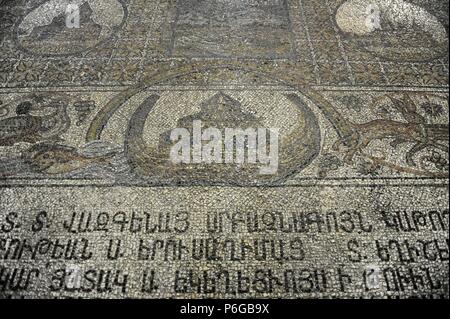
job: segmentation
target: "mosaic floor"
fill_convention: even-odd
[[[0,0],[0,298],[449,298],[449,235],[448,185],[449,109],[448,0]],[[183,129],[188,142],[173,153],[174,129]],[[227,145],[227,131],[233,129],[249,132],[240,143],[237,137]],[[199,125],[200,141],[196,150],[196,125]]]

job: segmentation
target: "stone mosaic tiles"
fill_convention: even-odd
[[[292,40],[292,34],[287,1],[263,1],[254,3],[243,1],[195,1],[180,1],[171,9],[175,12],[170,16],[171,33],[168,41],[168,53],[173,56],[202,57],[218,57],[260,58],[271,59],[295,57],[295,47]]]
[[[245,0],[241,1],[221,0],[122,0],[4,1],[0,1],[0,296],[4,298],[63,298],[67,297],[106,298],[409,298],[448,298],[448,143],[448,1],[442,0]],[[218,162],[170,162],[171,132],[180,127],[193,136],[198,121],[223,133],[228,128],[277,128],[277,169],[270,174],[258,174],[262,166]],[[66,9],[76,5],[80,27],[68,27],[75,12]]]

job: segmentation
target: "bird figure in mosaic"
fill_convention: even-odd
[[[408,54],[411,55],[410,60],[419,60],[428,59],[441,56],[447,52],[448,42],[448,36],[445,28],[438,18],[423,8],[415,4],[402,0],[349,0],[341,4],[337,10],[335,17],[336,22],[341,31],[354,36],[363,36],[372,35],[376,32],[385,32],[383,40],[393,40],[394,45],[389,49],[384,45],[374,45],[366,44],[366,49],[374,54],[388,59],[397,58],[405,58]],[[408,50],[398,41],[400,33],[405,34],[407,46],[413,42],[417,43],[408,47]],[[424,48],[423,41],[433,41],[433,48]]]
[[[33,111],[33,103],[30,101],[24,101],[16,107],[16,116],[6,118],[0,121],[0,146],[11,146],[17,143],[24,142],[32,144],[42,140],[58,139],[60,134],[64,133],[70,127],[70,120],[66,111],[66,105],[61,101],[54,101],[50,104],[43,107],[53,108],[54,110],[51,114],[45,115],[34,115],[30,113]]]
[[[120,2],[116,0],[51,0],[44,3],[40,6],[27,14],[19,26],[19,31],[22,36],[29,36],[36,27],[50,25],[56,17],[60,16],[66,13],[70,5],[75,6],[80,6],[87,2],[92,10],[91,18],[93,22],[100,26],[102,29],[99,37],[104,37],[104,35],[109,33],[113,28],[118,26],[122,23],[125,13],[124,8]]]
[[[42,121],[40,117],[31,115],[30,113],[32,106],[31,102],[26,101],[18,105],[16,109],[16,116],[7,118],[0,121],[0,146],[11,146],[19,142],[25,142],[34,143],[41,139],[40,129],[42,125]]]

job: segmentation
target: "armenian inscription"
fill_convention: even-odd
[[[18,195],[18,189],[1,189],[3,217],[0,222],[0,289],[3,297],[136,297],[149,298],[172,297],[269,297],[306,298],[329,297],[448,298],[448,261],[449,257],[447,191],[444,187],[437,189],[405,187],[394,192],[372,187],[343,190],[339,188],[314,187],[308,191],[292,188],[287,190],[275,188],[256,191],[246,188],[219,188],[201,189],[164,188],[156,190],[143,189],[137,195],[124,188],[107,190],[89,189],[90,197],[83,189],[71,188],[70,195],[80,202],[75,206],[68,204],[68,192],[59,188],[30,189],[27,193]],[[334,192],[331,206],[341,197],[346,197],[346,206],[342,210],[311,205],[319,199],[313,193]],[[433,207],[418,205],[408,211],[403,208],[411,193],[417,199],[430,195],[437,196]],[[356,195],[369,206],[356,203],[350,198]],[[142,203],[139,210],[131,204],[136,201]],[[54,198],[51,206],[42,198]],[[17,195],[25,204],[17,206]],[[272,197],[270,202],[259,200]],[[396,202],[388,202],[394,195]]]

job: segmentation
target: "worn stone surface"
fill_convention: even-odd
[[[448,1],[444,0],[314,0],[192,0],[186,1],[142,0],[4,1],[0,1],[0,296],[6,298],[84,297],[89,298],[201,298],[205,297],[264,298],[448,298],[448,143]],[[193,133],[193,120],[223,131],[227,128],[279,128],[278,170],[270,175],[259,174],[259,166],[214,163],[173,164],[169,159],[172,129],[182,127]],[[80,28],[67,28],[67,4],[79,5]]]

